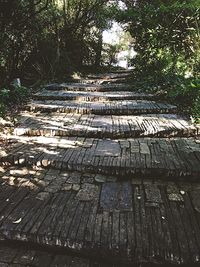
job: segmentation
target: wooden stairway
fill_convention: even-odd
[[[150,264],[190,264],[199,262],[200,240],[200,150],[199,127],[192,124],[189,119],[179,114],[176,106],[166,103],[162,103],[152,95],[134,91],[130,85],[116,83],[128,77],[131,73],[112,73],[105,75],[90,76],[88,79],[69,84],[49,85],[34,95],[26,110],[21,113],[18,123],[8,141],[12,143],[12,147],[0,161],[3,168],[0,177],[0,234],[2,242],[2,253],[0,250],[0,264],[6,250],[15,255],[10,262],[3,261],[6,265],[17,263],[16,258],[25,253],[25,249],[18,250],[6,247],[5,240],[9,243],[21,242],[30,246],[31,253],[38,255],[38,247],[50,248],[53,254],[44,252],[45,257],[50,257],[49,266],[57,266],[58,258],[63,258],[62,265],[69,261],[69,266],[139,266]],[[71,253],[76,253],[76,258],[71,257]],[[38,266],[44,266],[41,260]],[[33,264],[31,260],[26,264]]]

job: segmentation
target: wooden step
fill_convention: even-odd
[[[128,77],[113,77],[113,78],[108,76],[107,78],[106,76],[103,78],[104,77],[100,78],[95,77],[91,78],[81,78],[76,80],[76,82],[79,82],[87,84],[101,84],[99,83],[104,84],[109,84],[122,83],[126,83],[128,79]]]
[[[70,113],[85,114],[108,115],[133,115],[139,114],[162,113],[173,113],[177,112],[177,107],[166,103],[161,103],[153,101],[141,100],[118,101],[104,102],[85,102],[71,101],[48,100],[44,101],[34,101],[30,103],[27,107],[30,111],[39,112],[37,111],[44,112],[51,112]]]
[[[150,177],[154,176],[160,179],[164,179],[167,177],[180,177],[183,179],[197,180],[200,176],[200,140],[192,138],[173,138],[169,139],[161,138],[142,138],[118,139],[114,140],[106,139],[99,139],[71,137],[66,138],[54,137],[15,137],[11,138],[19,142],[13,150],[6,156],[1,158],[1,164],[4,165],[10,164],[15,165],[34,165],[46,167],[54,167],[58,169],[97,173],[111,175],[119,175],[126,178],[135,175]]]
[[[133,74],[131,73],[133,72],[123,72],[119,73],[120,72],[116,73],[107,73],[97,74],[93,74],[87,75],[87,78],[92,79],[101,79],[105,80],[125,78],[131,78]]]
[[[56,113],[22,113],[14,131],[14,135],[45,136],[70,136],[100,138],[115,138],[146,137],[171,137],[176,136],[183,137],[200,136],[200,127],[193,125],[187,118],[173,114],[151,114],[136,116],[114,116],[108,115],[103,117],[98,115],[88,114],[85,115],[69,113],[70,114]]]
[[[44,89],[49,90],[53,90],[53,91],[57,90],[58,91],[62,90],[71,91],[95,91],[99,92],[112,91],[116,92],[117,91],[122,91],[133,90],[133,86],[128,84],[100,84],[102,83],[97,84],[93,84],[75,83],[63,83],[61,84],[50,84],[45,86]]]
[[[14,127],[1,136],[10,145],[4,155],[0,156],[0,241],[23,242],[47,249],[62,250],[66,257],[41,254],[35,261],[29,262],[24,266],[38,266],[42,259],[41,267],[64,266],[67,259],[69,267],[86,267],[143,266],[155,264],[184,264],[199,263],[200,253],[200,148],[199,127],[192,125],[187,119],[172,113],[178,112],[176,106],[144,99],[113,101],[117,99],[141,96],[133,92],[133,87],[114,83],[125,82],[127,77],[109,74],[105,77],[93,77],[78,80],[79,84],[70,84],[48,85],[44,91],[37,93],[37,97],[49,97],[53,100],[33,101],[28,106],[29,112],[24,112],[13,135],[11,133]],[[12,251],[5,253],[5,247],[0,247],[0,265],[12,267],[22,263],[14,262]],[[79,259],[66,258],[68,252],[76,254]],[[71,97],[69,101],[57,101],[57,97]],[[87,261],[82,261],[82,256],[89,257]],[[6,260],[9,252],[9,261]]]
[[[87,77],[83,78],[85,77],[75,78],[67,79],[67,82],[71,83],[75,83],[88,84],[88,85],[93,84],[110,84],[123,83],[127,83],[130,79],[127,77],[119,77],[109,78],[105,76],[105,78],[101,78],[93,77],[91,78]]]
[[[177,264],[198,263],[199,259],[200,229],[199,205],[200,183],[185,183],[161,181],[153,179],[148,180],[136,179],[121,182],[117,177],[113,176],[92,175],[87,173],[69,172],[61,172],[57,170],[30,169],[13,167],[5,172],[0,179],[0,228],[1,240],[31,242],[36,245],[41,245],[57,249],[64,249],[67,258],[67,251],[74,252],[78,255],[83,255],[107,261],[108,267],[115,263],[121,264],[117,267],[138,263]],[[18,256],[18,251],[10,251],[16,254],[9,254],[9,262],[16,262],[23,259]],[[0,249],[0,263],[4,258],[5,264],[8,254]],[[48,265],[49,258],[44,256],[44,267]],[[37,254],[32,253],[33,259]],[[30,260],[30,255],[25,259]],[[82,266],[80,261],[77,266]]]
[[[93,92],[73,91],[62,91],[64,90],[58,91],[53,91],[43,90],[33,95],[33,98],[37,100],[69,100],[84,101],[99,101],[101,102],[106,101],[127,100],[141,100],[139,99],[155,100],[155,96],[151,94],[140,93],[127,91],[107,92]]]
[[[91,74],[87,75],[87,78],[104,79],[111,79],[120,78],[131,77],[132,75],[132,73],[125,72],[123,73],[105,73],[95,74]]]

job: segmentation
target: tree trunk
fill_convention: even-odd
[[[96,49],[95,53],[96,51],[95,60],[95,67],[98,67],[96,68],[100,67],[101,61],[102,50],[103,44],[103,31],[101,30],[99,30],[99,36],[97,45]]]

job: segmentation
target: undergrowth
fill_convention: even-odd
[[[5,116],[6,112],[6,111],[11,110],[15,107],[20,105],[24,102],[25,102],[30,93],[30,91],[27,87],[14,85],[9,85],[11,86],[2,87],[4,88],[0,89],[0,115],[1,117]]]
[[[140,90],[148,92],[157,93],[161,96],[160,97],[170,102],[178,105],[180,110],[184,113],[188,114],[192,116],[196,122],[200,123],[200,77],[186,78],[182,76],[169,75],[164,77],[162,76],[158,76],[156,77],[152,75],[146,76],[142,75],[138,76],[136,74],[135,78],[134,87]]]

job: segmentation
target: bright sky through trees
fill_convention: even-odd
[[[123,33],[123,29],[121,25],[119,23],[115,22],[113,22],[113,24],[111,28],[112,29],[106,30],[103,32],[103,41],[104,43],[113,44],[113,45],[119,43],[120,39],[120,37]]]
[[[121,39],[125,33],[123,28],[121,24],[116,22],[113,22],[111,29],[103,31],[103,43],[113,45],[117,45],[121,43],[122,42]],[[130,49],[121,49],[117,55],[117,61],[116,65],[120,66],[121,67],[127,68],[128,64],[128,58],[133,58],[136,54],[136,53],[133,48],[133,47],[128,48]]]

